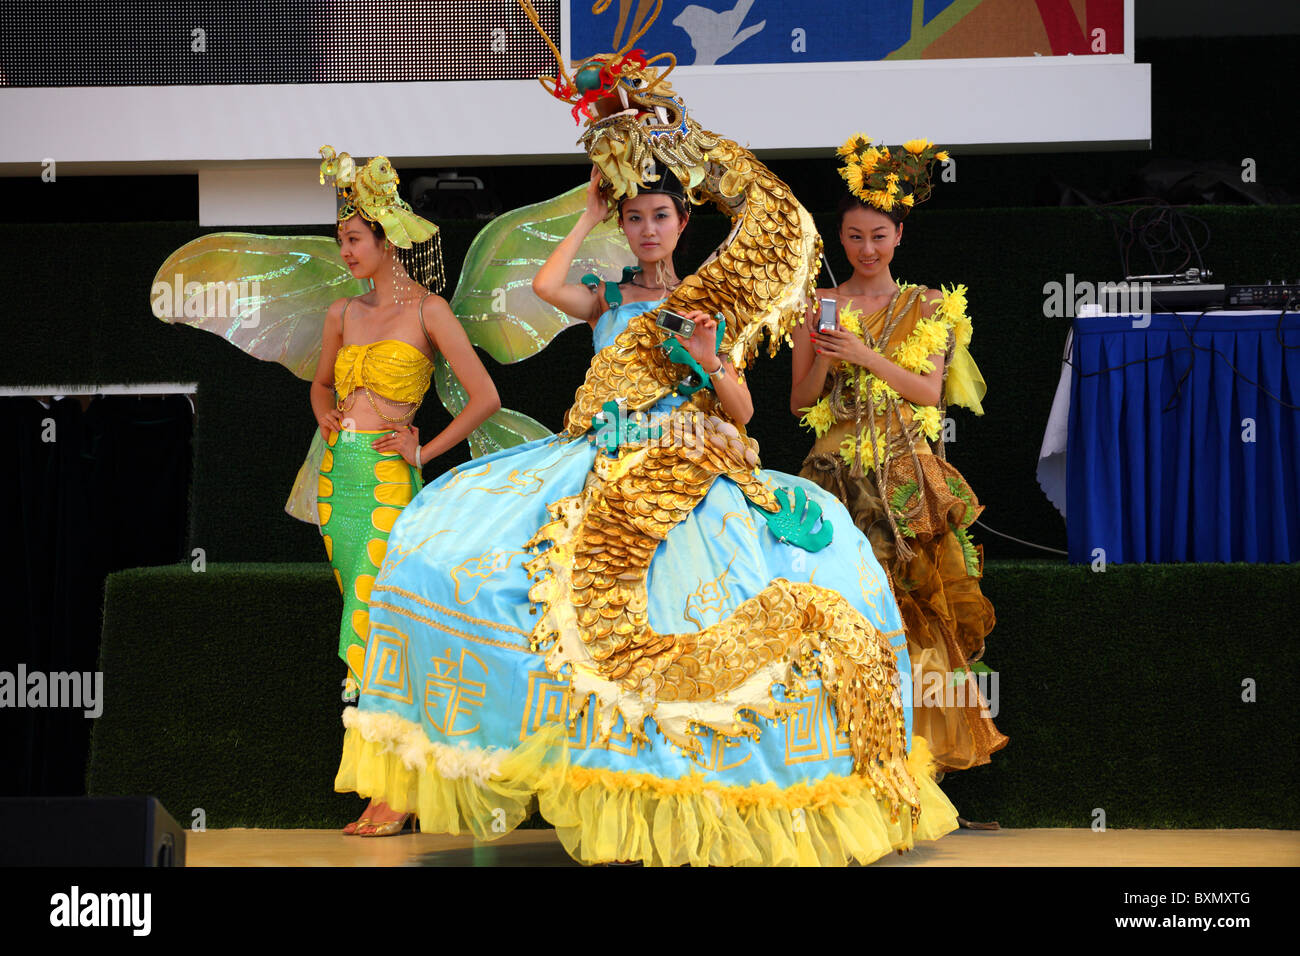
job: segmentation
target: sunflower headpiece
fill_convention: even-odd
[[[836,152],[845,161],[839,172],[853,195],[863,202],[885,213],[892,213],[899,219],[903,219],[913,207],[929,198],[932,190],[931,168],[935,162],[946,162],[950,156],[926,139],[913,139],[892,150],[886,146],[874,146],[864,134],[858,133],[850,137]]]
[[[342,222],[356,214],[381,226],[387,239],[397,248],[397,256],[412,280],[432,292],[440,292],[445,282],[439,226],[413,212],[412,207],[398,196],[397,187],[400,180],[390,161],[385,156],[376,156],[359,168],[348,152],[336,153],[331,145],[322,146],[319,180],[323,186],[328,178],[334,180],[338,201],[337,221]]]

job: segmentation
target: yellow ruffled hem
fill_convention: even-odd
[[[919,787],[922,813],[914,830],[906,808],[893,820],[888,802],[875,796],[864,778],[836,776],[783,789],[775,785],[719,786],[696,774],[676,781],[639,773],[568,766],[562,726],[550,724],[510,751],[458,748],[430,743],[419,726],[396,716],[346,711],[343,756],[334,789],[380,799],[399,811],[415,811],[422,832],[469,833],[484,841],[500,838],[526,820],[535,802],[569,854],[583,864],[639,860],[647,865],[778,866],[842,866],[850,862],[869,863],[892,851],[910,849],[917,840],[933,840],[957,828],[956,810],[933,780],[931,759],[924,739],[914,738],[908,767]]]

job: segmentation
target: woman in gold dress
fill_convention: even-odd
[[[942,436],[947,404],[963,404],[980,415],[984,384],[966,348],[971,336],[964,286],[937,290],[896,282],[889,269],[908,211],[930,194],[930,166],[948,157],[925,140],[913,140],[892,151],[856,136],[839,148],[850,193],[840,208],[839,237],[854,272],[844,284],[817,292],[826,305],[809,313],[808,334],[794,336],[791,409],[817,437],[800,473],[837,496],[847,507],[888,573],[905,624],[914,685],[915,733],[926,738],[942,770],[960,770],[984,764],[1009,740],[995,728],[973,667],[996,620],[991,603],[981,594],[982,549],[972,543],[968,529],[982,509],[967,481],[945,458]]]

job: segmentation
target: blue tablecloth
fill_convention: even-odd
[[[1300,559],[1300,412],[1283,404],[1300,405],[1300,315],[1269,313],[1210,314],[1153,314],[1149,327],[1136,329],[1133,316],[1076,318],[1074,329],[1067,457],[1068,545],[1071,562],[1093,562],[1099,547],[1108,562],[1292,562]]]

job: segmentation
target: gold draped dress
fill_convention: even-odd
[[[905,627],[913,680],[915,733],[927,739],[938,765],[949,771],[984,765],[1009,739],[995,727],[973,665],[983,656],[986,636],[996,623],[993,607],[980,590],[984,555],[966,531],[983,509],[968,482],[946,459],[941,438],[947,401],[959,401],[978,410],[984,384],[964,347],[970,336],[963,289],[947,294],[928,317],[926,303],[940,297],[921,286],[903,286],[885,307],[865,316],[848,305],[841,309],[841,326],[855,332],[871,346],[904,367],[921,374],[933,369],[926,355],[945,354],[945,390],[939,406],[917,406],[902,398],[864,369],[842,362],[828,374],[821,399],[803,420],[819,434],[799,473],[839,497],[871,543],[876,557],[889,574]]]

